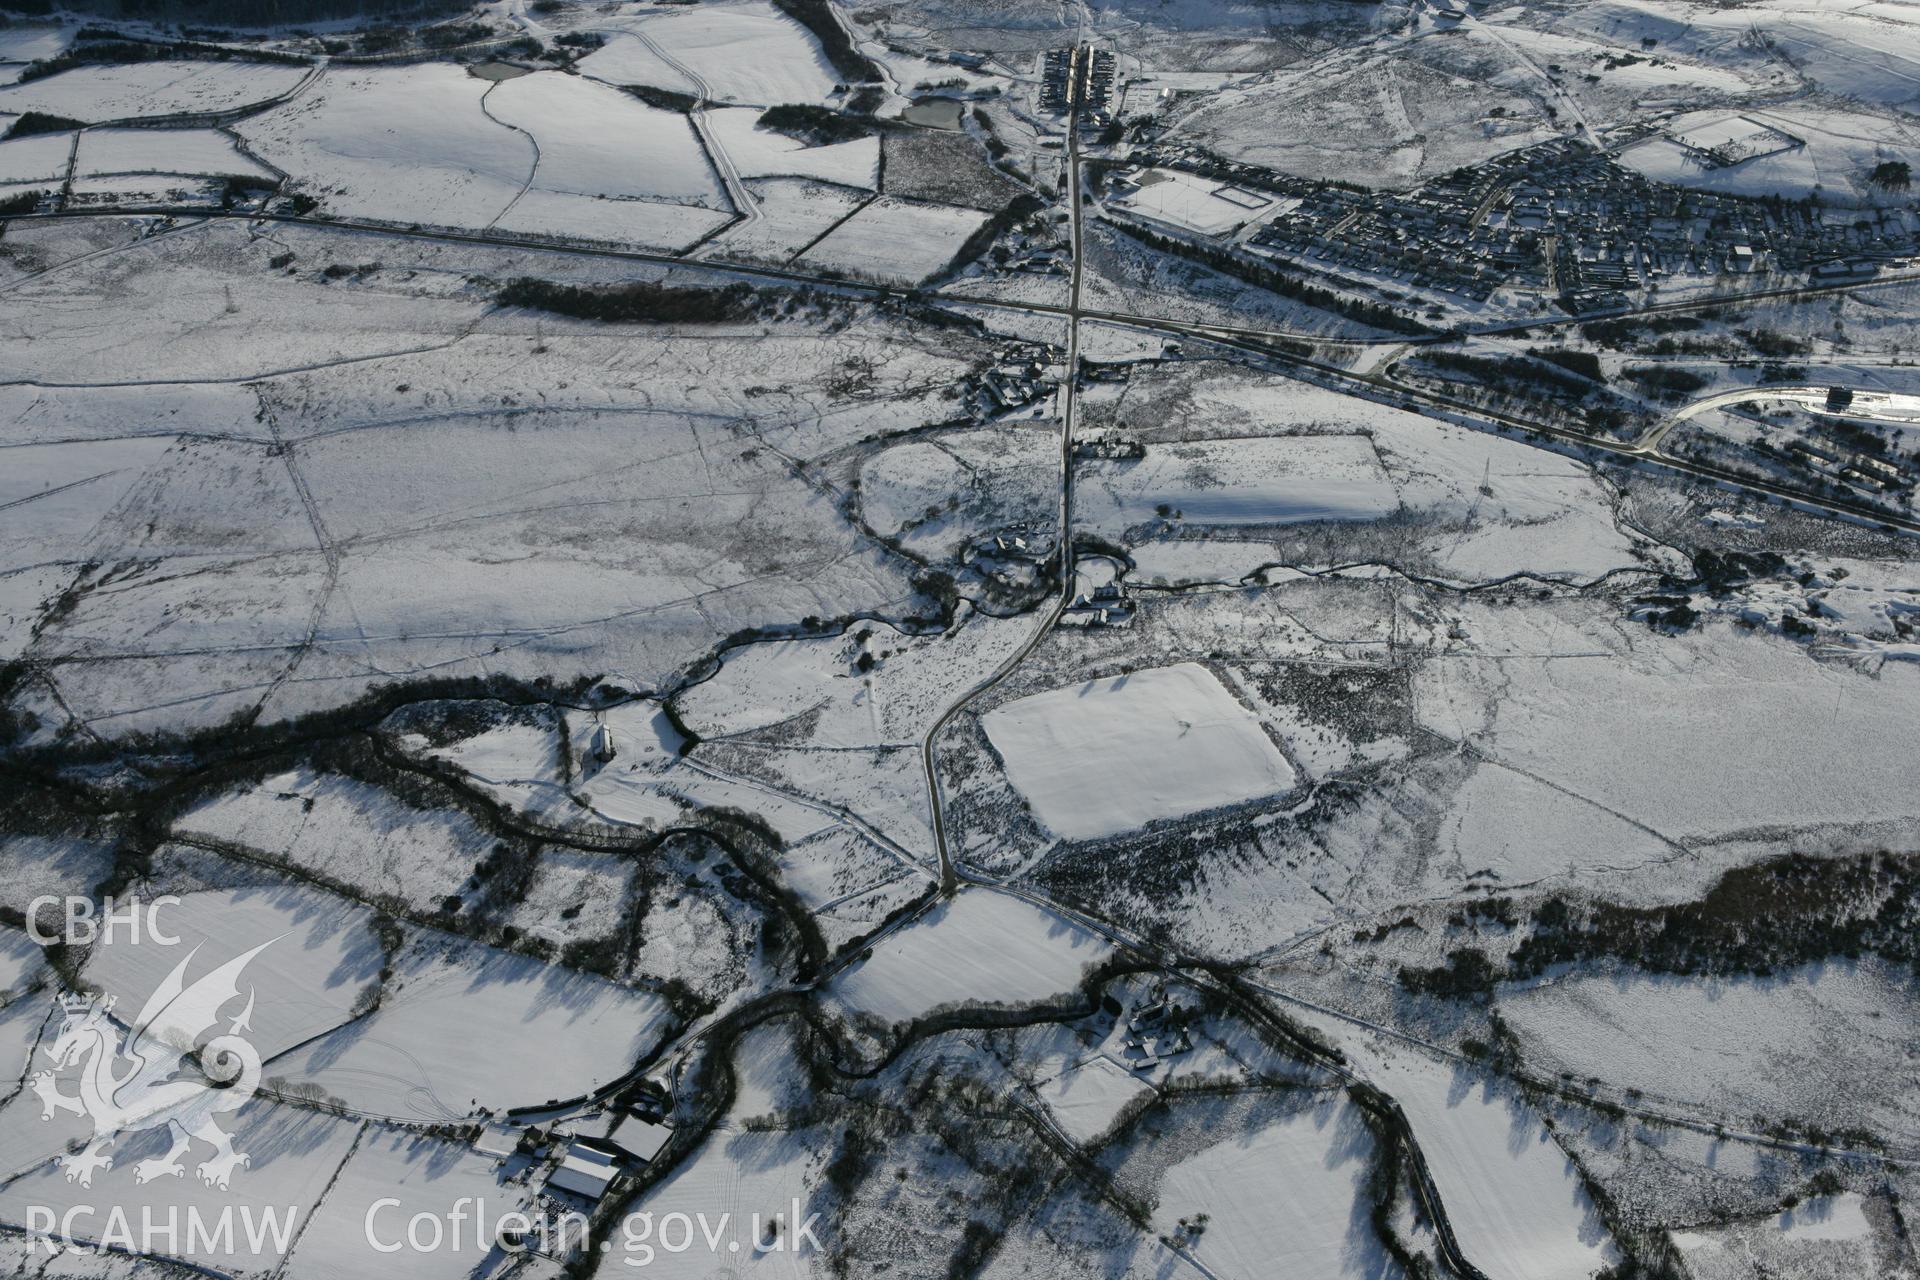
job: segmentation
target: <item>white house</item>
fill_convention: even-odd
[[[611,762],[617,754],[614,738],[609,727],[605,723],[596,727],[590,741],[590,752],[593,758],[603,764]]]

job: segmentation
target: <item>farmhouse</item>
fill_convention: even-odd
[[[1101,627],[1105,626],[1124,627],[1131,625],[1133,608],[1127,597],[1124,586],[1116,581],[1096,586],[1089,592],[1077,594],[1072,603],[1063,611],[1060,621],[1062,626]]]
[[[591,1138],[575,1138],[569,1143],[559,1165],[549,1177],[547,1187],[580,1196],[590,1201],[597,1201],[621,1170],[621,1148],[609,1142]]]
[[[1156,983],[1147,996],[1126,1016],[1122,1055],[1133,1071],[1150,1071],[1166,1060],[1191,1051],[1192,1045],[1186,1030],[1186,1012],[1169,1002],[1164,984]]]

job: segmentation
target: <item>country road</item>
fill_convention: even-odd
[[[1068,337],[1060,445],[1059,535],[1056,548],[1060,579],[1060,590],[1029,638],[999,666],[956,698],[933,723],[922,742],[921,756],[928,792],[932,826],[940,865],[942,892],[950,894],[959,886],[945,828],[937,761],[937,738],[965,707],[1001,682],[1028,657],[1054,627],[1073,597],[1075,582],[1072,542],[1072,444],[1079,378],[1079,334],[1082,279],[1082,194],[1080,187],[1078,116],[1069,120],[1066,182],[1070,204],[1070,291],[1067,311]]]
[[[1811,385],[1763,384],[1715,393],[1684,405],[1672,413],[1637,442],[1637,452],[1671,462],[1659,447],[1670,432],[1683,423],[1704,413],[1752,401],[1771,400],[1791,401],[1806,405],[1825,406],[1830,390],[1830,384]],[[1912,410],[1909,414],[1883,413],[1857,401],[1847,408],[1847,417],[1909,425],[1920,420],[1920,397],[1899,394],[1873,393],[1880,395],[1883,402]]]

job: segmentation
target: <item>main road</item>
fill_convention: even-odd
[[[928,792],[932,828],[943,893],[952,893],[959,885],[944,823],[942,796],[937,764],[937,738],[973,700],[997,685],[1028,657],[1054,627],[1073,597],[1076,582],[1072,544],[1073,463],[1072,446],[1079,380],[1079,336],[1083,266],[1082,239],[1083,195],[1080,174],[1078,111],[1069,116],[1065,181],[1070,207],[1069,225],[1071,262],[1068,305],[1064,310],[1067,326],[1066,367],[1061,418],[1057,558],[1060,585],[1054,599],[1031,635],[988,675],[975,682],[950,703],[930,727],[921,745],[921,761]]]

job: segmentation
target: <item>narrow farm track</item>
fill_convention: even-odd
[[[532,188],[539,175],[539,168],[542,157],[538,139],[529,131],[506,121],[495,115],[489,107],[488,99],[498,87],[500,83],[493,83],[480,95],[479,104],[481,112],[491,121],[526,138],[532,148],[532,159],[525,180],[520,189],[506,205],[487,222],[485,230],[490,230],[510,214]]]
[[[643,45],[666,65],[682,75],[694,87],[696,102],[688,117],[737,211],[745,222],[754,222],[762,217],[758,204],[746,186],[731,158],[705,118],[713,94],[709,83],[692,69],[672,56],[644,31],[641,25],[623,30]]]
[[[318,503],[300,467],[297,447],[286,442],[280,432],[277,416],[263,394],[260,410],[308,520],[325,566],[324,581],[314,600],[303,636],[289,660],[254,705],[253,714],[258,716],[289,679],[293,677],[313,649],[339,584],[341,555],[326,525]]]

